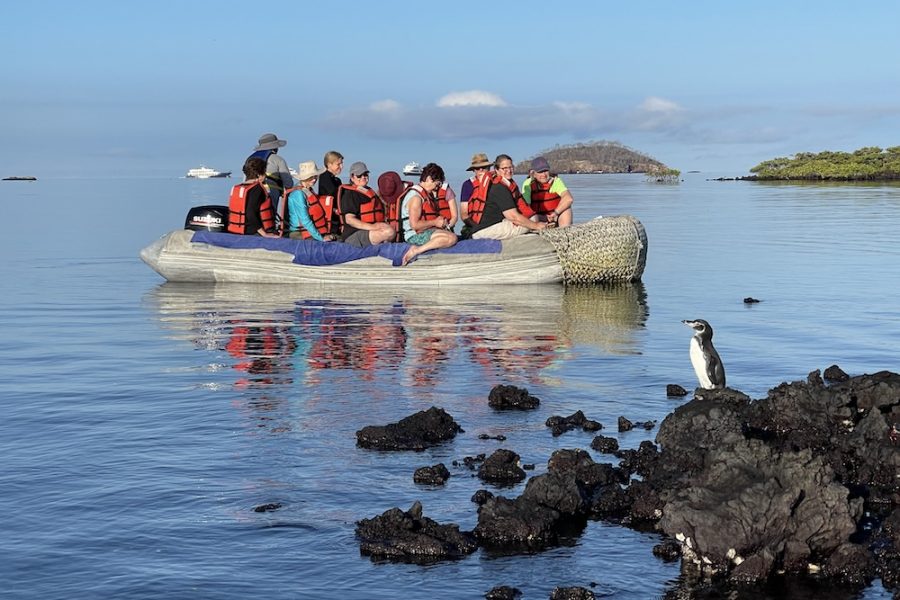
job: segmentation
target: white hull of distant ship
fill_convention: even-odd
[[[222,172],[203,166],[197,168],[191,169],[186,173],[185,177],[188,178],[204,179],[211,178],[226,178],[231,176],[231,172]]]

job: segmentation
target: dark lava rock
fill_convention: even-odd
[[[507,439],[505,435],[500,434],[493,436],[486,434],[480,434],[477,439],[485,440],[489,440],[504,441]]]
[[[462,463],[463,465],[471,470],[477,469],[480,464],[484,462],[486,455],[482,453],[472,457],[464,457]],[[459,466],[459,462],[455,460],[452,463],[453,466]]]
[[[493,588],[485,594],[486,600],[515,600],[521,597],[522,595],[521,591],[515,587],[505,586],[500,586]]]
[[[499,449],[485,459],[478,471],[478,477],[484,481],[496,484],[505,485],[511,485],[520,482],[526,478],[526,474],[523,469],[519,466],[519,455],[512,451],[505,449]]]
[[[591,447],[601,453],[610,454],[617,452],[619,448],[618,441],[614,438],[602,435],[598,435],[591,441]]]
[[[406,417],[398,422],[382,426],[370,425],[356,432],[358,446],[365,448],[384,450],[413,450],[420,451],[455,437],[457,433],[462,433],[463,429],[456,423],[450,415],[441,408],[432,407],[426,411],[422,411]]]
[[[621,470],[629,475],[636,473],[642,476],[642,477],[652,473],[657,463],[659,456],[657,448],[652,442],[644,440],[639,446],[637,450],[628,449],[616,452],[616,456],[621,459],[619,466]]]
[[[596,421],[586,418],[583,411],[579,410],[567,417],[557,416],[552,416],[548,418],[545,424],[551,428],[552,436],[558,436],[577,427],[590,432],[601,430],[603,425]]]
[[[744,304],[753,304],[761,302],[761,301],[755,298],[751,297],[746,297],[742,300]]]
[[[527,390],[509,385],[498,385],[491,389],[488,400],[489,406],[498,410],[528,410],[537,408],[540,403],[539,399],[529,394]]]
[[[360,542],[360,553],[369,556],[374,560],[383,559],[394,561],[418,563],[428,563],[449,559],[459,559],[475,551],[478,545],[472,533],[459,531],[458,524],[439,524],[431,519],[422,516],[422,505],[416,501],[409,510],[405,512],[398,508],[390,509],[378,517],[357,521],[356,534]]]
[[[550,600],[593,600],[595,597],[594,593],[589,589],[581,587],[556,587],[551,593]]]
[[[487,502],[489,499],[494,497],[493,493],[485,489],[481,489],[476,491],[473,495],[471,499],[472,502],[480,506]]]
[[[627,492],[618,484],[612,484],[598,488],[594,491],[589,509],[589,514],[591,518],[610,520],[621,520],[627,516],[632,504],[632,501]]]
[[[634,424],[629,420],[623,416],[619,416],[617,423],[619,432],[623,432],[628,431],[634,428]]]
[[[534,470],[535,468],[535,464],[533,463],[524,463],[526,464],[522,464],[522,469],[526,471]]]
[[[666,387],[666,395],[670,397],[681,397],[685,396],[689,393],[686,389],[681,386],[677,384],[668,384]]]
[[[552,473],[570,473],[574,474],[578,482],[582,484],[589,490],[615,482],[619,479],[619,474],[613,466],[607,463],[595,463],[588,452],[580,449],[562,449],[554,452],[548,461],[548,471]]]
[[[443,463],[428,467],[421,467],[414,472],[413,479],[416,484],[438,485],[443,485],[451,475],[449,471]]]
[[[842,370],[838,365],[832,365],[824,370],[824,379],[828,381],[835,382],[843,382],[849,380],[849,375]]]
[[[681,555],[681,545],[676,541],[671,539],[667,539],[653,547],[652,551],[654,555],[666,562],[672,562],[679,559]]]
[[[259,513],[268,512],[280,509],[283,505],[280,503],[266,503],[268,504],[259,505],[253,508],[253,511]]]
[[[478,521],[474,532],[481,544],[490,549],[506,551],[529,551],[538,550],[558,544],[559,536],[557,525],[561,516],[558,511],[537,504],[521,497],[511,500],[501,496],[495,496],[478,508]]]

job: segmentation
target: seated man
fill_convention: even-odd
[[[389,241],[395,236],[394,230],[386,221],[385,207],[380,197],[368,186],[369,168],[362,162],[354,162],[350,169],[351,184],[341,185],[338,191],[338,203],[342,224],[341,241],[361,248]]]
[[[566,227],[572,224],[573,218],[572,204],[573,200],[571,193],[567,188],[560,177],[551,175],[549,162],[541,155],[532,161],[531,169],[532,175],[523,182],[522,193],[525,200],[535,212],[539,220],[551,223],[555,223],[560,227]]]
[[[522,211],[528,209],[512,177],[514,168],[511,157],[502,153],[495,160],[495,171],[485,185],[477,188],[469,200],[468,207],[469,218],[473,222],[472,239],[494,239],[503,240],[546,228],[548,223],[530,221],[531,214],[525,215]]]
[[[402,258],[402,265],[406,265],[420,254],[429,250],[453,246],[457,241],[457,236],[446,228],[450,225],[448,218],[441,214],[437,206],[437,199],[433,195],[444,183],[444,173],[441,167],[434,163],[429,163],[423,168],[419,184],[413,186],[403,197],[401,208],[401,221],[404,233],[405,241],[411,245]]]

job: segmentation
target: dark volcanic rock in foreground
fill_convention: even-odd
[[[478,471],[478,477],[484,481],[501,485],[512,485],[526,479],[526,472],[519,466],[520,459],[519,455],[514,452],[507,449],[499,449],[485,459]]]
[[[357,445],[364,448],[383,450],[422,450],[453,438],[464,430],[453,420],[450,415],[441,408],[432,407],[426,411],[422,411],[406,417],[398,422],[382,426],[370,425],[356,432]]]
[[[900,420],[900,376],[886,372],[854,377],[828,387],[816,371],[804,382],[783,384],[771,390],[766,398],[755,402],[733,390],[705,390],[665,419],[657,436],[659,456],[645,462],[642,484],[658,495],[661,509],[658,529],[680,542],[683,565],[706,575],[724,576],[739,582],[765,581],[778,571],[792,576],[813,573],[851,583],[867,583],[878,573],[885,582],[895,581],[900,564],[890,552],[872,553],[866,539],[890,539],[881,532],[880,518],[863,522],[864,513],[887,516],[883,523],[889,524],[900,499],[900,449],[891,438],[892,427]],[[888,547],[884,541],[871,547]]]
[[[422,515],[422,505],[416,501],[409,510],[405,512],[398,508],[391,509],[379,516],[369,519],[363,519],[357,522],[356,535],[360,542],[360,552],[375,559],[417,563],[428,563],[449,559],[459,559],[477,550],[477,543],[471,532],[461,532],[456,524],[440,524]]]

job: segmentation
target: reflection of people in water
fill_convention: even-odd
[[[233,327],[225,348],[228,353],[239,361],[234,365],[235,369],[246,372],[249,377],[240,379],[235,384],[240,387],[245,387],[257,385],[288,384],[292,382],[290,375],[293,368],[291,359],[296,349],[295,339],[286,327],[264,326],[251,326],[247,324],[240,324]]]
[[[462,340],[474,362],[481,366],[489,378],[517,377],[536,382],[540,379],[541,371],[552,365],[562,349],[568,348],[570,344],[568,340],[555,334],[530,334],[520,331],[513,331],[500,322],[494,323],[480,319],[469,319],[463,326],[464,335]]]
[[[405,371],[412,385],[418,387],[433,387],[442,381],[451,354],[456,347],[458,334],[457,327],[459,316],[454,312],[419,306],[414,306],[407,308],[408,317],[407,328],[410,350]]]

